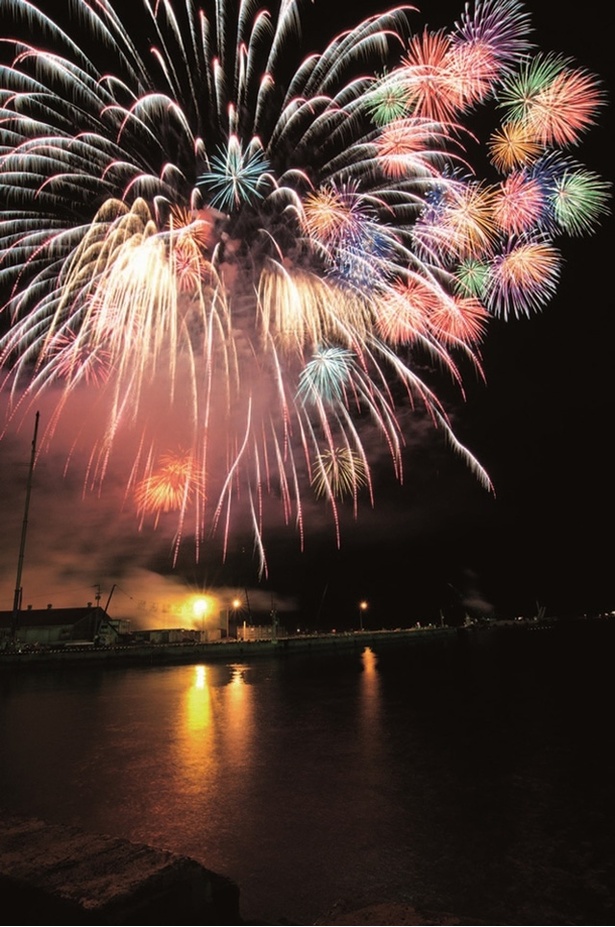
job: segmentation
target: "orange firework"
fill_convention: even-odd
[[[179,232],[184,236],[189,236],[197,245],[207,251],[211,251],[217,239],[218,234],[227,218],[224,214],[211,207],[197,210],[192,210],[176,205],[172,205],[169,227]]]
[[[324,242],[333,242],[343,234],[345,228],[352,223],[351,209],[348,203],[344,201],[338,192],[332,188],[324,188],[306,196],[302,220],[307,233],[315,239]]]
[[[494,191],[492,187],[479,183],[468,183],[449,187],[445,215],[445,224],[452,235],[450,251],[460,257],[483,252],[489,250],[497,235],[493,211]]]
[[[441,260],[462,259],[470,255],[477,255],[490,252],[496,241],[498,232],[493,210],[494,198],[494,190],[491,186],[480,183],[469,182],[464,184],[450,182],[435,209],[425,211],[415,225],[414,236],[416,246],[423,252]]]
[[[506,319],[510,316],[530,315],[531,311],[539,309],[555,290],[560,275],[561,259],[558,249],[547,241],[522,240],[510,246],[506,253],[498,258],[494,263],[489,289],[495,314]]]
[[[181,451],[175,454],[168,453],[161,456],[159,468],[140,481],[135,490],[135,500],[138,510],[143,514],[155,514],[156,522],[162,513],[182,510],[195,494],[202,495],[202,484],[197,472],[193,456]]]
[[[489,144],[489,152],[492,163],[501,173],[512,170],[536,159],[543,149],[529,126],[522,121],[506,123],[492,134]]]

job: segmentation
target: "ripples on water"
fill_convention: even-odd
[[[334,908],[351,910],[380,901],[406,902],[420,909],[448,912],[471,924],[614,924],[615,804],[613,794],[611,654],[615,637],[615,623],[606,621],[544,631],[494,633],[450,647],[406,646],[353,653],[281,658],[262,657],[248,663],[117,669],[24,672],[3,676],[0,709],[0,803],[8,810],[158,846],[192,857],[239,883],[242,917],[247,924],[312,924]]]

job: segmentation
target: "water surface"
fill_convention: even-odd
[[[464,637],[454,647],[387,646],[356,653],[259,658],[246,663],[5,673],[1,679],[0,722],[0,804],[10,811],[163,847],[190,856],[239,883],[242,920],[255,924],[312,924],[332,910],[349,910],[380,901],[403,901],[423,909],[452,913],[469,924],[614,924],[615,803],[613,793],[611,657],[615,634],[612,622],[546,631],[485,635],[470,644]]]

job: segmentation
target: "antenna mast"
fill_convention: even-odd
[[[35,422],[32,443],[32,448],[26,493],[25,508],[22,529],[16,581],[16,586],[14,596],[12,618],[12,637],[16,635],[18,614],[21,608],[22,594],[21,580],[26,540],[29,506],[32,483],[32,479],[36,453],[36,444],[40,412],[36,411]]]

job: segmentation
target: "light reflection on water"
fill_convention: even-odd
[[[442,653],[366,649],[361,653],[256,660],[245,663],[15,674],[0,679],[0,802],[7,810],[164,847],[195,858],[240,884],[242,913],[247,923],[311,924],[337,903],[352,907],[383,900],[405,900],[419,907],[475,916],[487,923],[613,923],[599,917],[613,897],[601,874],[613,860],[613,763],[599,712],[608,707],[607,673],[594,672],[571,692],[582,652],[577,641],[569,651],[551,641],[528,640],[527,653],[506,654],[491,647]],[[610,652],[611,640],[592,652],[593,671],[597,655]],[[595,847],[595,866],[587,872],[588,847]]]
[[[198,803],[203,795],[211,796],[214,801],[220,780],[224,778],[227,795],[241,782],[241,776],[249,776],[254,755],[253,734],[253,693],[246,681],[247,666],[235,665],[227,667],[196,665],[185,676],[186,687],[183,702],[180,706],[174,738],[176,754],[174,788],[177,793]]]

